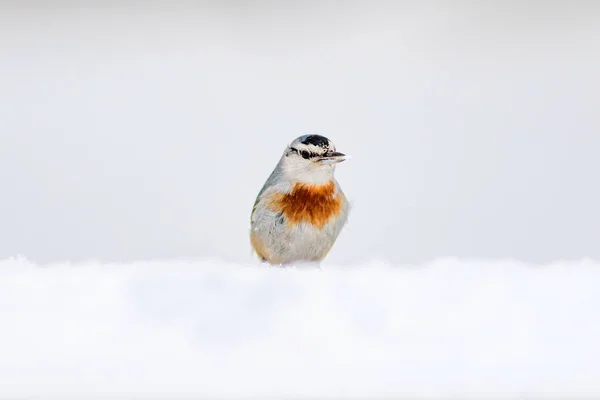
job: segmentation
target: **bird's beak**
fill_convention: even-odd
[[[336,164],[344,161],[348,159],[349,157],[342,153],[338,152],[329,152],[324,155],[324,157],[319,158],[319,162],[323,164]]]

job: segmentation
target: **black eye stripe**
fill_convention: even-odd
[[[295,148],[290,148],[292,152],[294,152],[300,155],[305,159],[308,159],[315,156],[317,155],[306,150],[299,150]]]

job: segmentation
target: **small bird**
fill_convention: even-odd
[[[334,177],[335,165],[349,158],[344,154],[336,151],[334,144],[326,137],[319,135],[304,135],[295,139],[284,151],[278,163],[260,191],[252,209],[250,239],[251,245],[262,262],[283,266],[298,262],[319,264],[330,251],[347,220],[350,207],[348,200]]]

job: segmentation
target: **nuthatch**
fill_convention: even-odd
[[[278,163],[258,194],[251,213],[251,227],[250,238],[251,244],[261,261],[276,265],[283,265],[300,262],[313,263],[320,263],[330,251],[347,220],[350,205],[334,176],[336,164],[348,159],[346,155],[336,151],[334,144],[328,138],[318,135],[303,135],[294,140],[285,150]]]

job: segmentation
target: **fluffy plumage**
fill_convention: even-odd
[[[287,147],[277,165],[259,193],[251,213],[250,243],[261,260],[273,264],[287,264],[297,262],[321,262],[329,252],[346,222],[349,210],[349,203],[334,177],[335,165],[345,159],[345,155],[336,151],[334,145],[325,137],[318,135],[305,135],[296,139]]]

